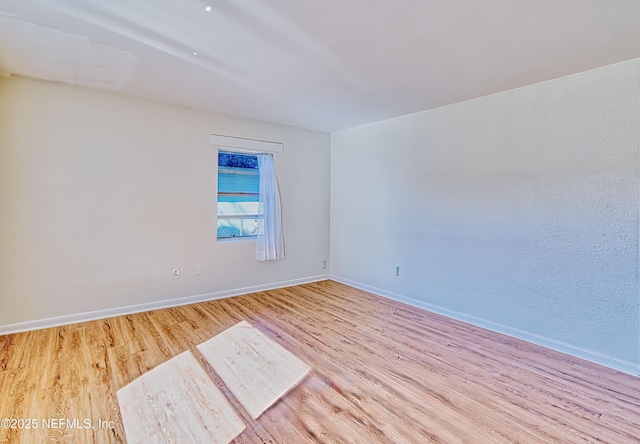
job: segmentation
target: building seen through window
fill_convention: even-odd
[[[261,218],[259,214],[259,186],[260,178],[257,155],[220,151],[218,157],[218,199],[217,214],[218,218],[217,235],[219,239],[231,238],[254,237],[261,233],[262,227]]]

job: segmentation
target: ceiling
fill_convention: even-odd
[[[248,117],[327,132],[336,131],[469,99],[633,58],[640,57],[640,0],[168,0],[0,0],[0,75],[18,75],[92,87],[188,107]]]

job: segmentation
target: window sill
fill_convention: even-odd
[[[245,236],[241,237],[237,237],[221,238],[217,238],[217,242],[220,243],[233,243],[240,242],[238,243],[255,241],[256,240],[256,236]]]

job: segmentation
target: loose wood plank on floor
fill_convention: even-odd
[[[245,426],[225,396],[212,381],[191,352],[186,351],[151,370],[118,391],[117,395],[128,441],[130,443],[178,443],[187,442],[221,444],[227,444],[240,434]]]
[[[270,406],[295,386],[310,371],[310,367],[282,346],[251,326],[248,322],[243,321],[197,346],[198,350],[224,382],[230,390],[251,416],[256,419]]]

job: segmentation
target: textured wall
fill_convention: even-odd
[[[640,363],[638,267],[638,152],[640,141],[640,60],[635,60],[334,134],[332,138],[331,250],[333,275],[367,286],[456,312],[504,330],[518,331],[586,351],[589,358],[628,369]],[[395,277],[395,267],[400,266],[400,276]]]
[[[329,256],[329,180],[330,138],[328,134],[219,115],[205,113],[83,89],[18,78],[0,79],[0,325],[138,304],[306,278],[324,274],[321,263]],[[284,142],[285,151],[275,156],[281,191],[287,257],[281,261],[265,263],[255,261],[255,242],[217,243],[216,234],[217,151],[209,142],[212,133]],[[181,267],[181,279],[171,280],[171,268]],[[203,275],[195,276],[195,264],[203,264]]]

